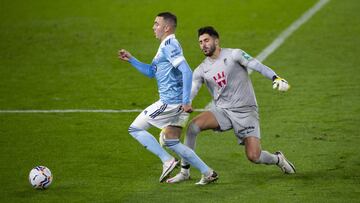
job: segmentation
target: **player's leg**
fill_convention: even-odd
[[[191,148],[181,143],[179,139],[181,135],[181,127],[175,126],[167,126],[165,129],[165,146],[172,150],[182,158],[199,170],[203,175],[203,177],[207,177],[207,179],[205,179],[200,183],[202,184],[206,184],[215,181],[217,178],[217,174],[202,161]]]
[[[261,149],[260,140],[260,130],[259,117],[258,112],[256,107],[251,107],[247,108],[240,108],[235,110],[227,111],[227,113],[231,118],[233,125],[235,134],[238,138],[239,144],[245,144],[245,152],[248,159],[252,162],[258,164],[278,165],[282,170],[284,169],[286,173],[294,173],[295,171],[292,164],[286,160],[282,153],[278,153],[272,154],[266,151]]]
[[[188,126],[186,134],[185,142],[186,146],[187,146],[194,150],[195,149],[196,141],[196,136],[202,131],[210,129],[215,129],[219,128],[219,125],[213,113],[209,111],[205,111],[207,112],[203,112],[191,120]],[[160,133],[159,141],[163,146],[165,134],[164,132],[164,128]]]
[[[219,125],[213,113],[209,111],[207,111],[200,114],[190,121],[190,123],[187,129],[187,131],[185,141],[185,145],[194,150],[195,149],[196,141],[196,136],[202,131],[209,129],[215,129],[219,128]],[[167,180],[168,183],[175,183],[190,179],[190,163],[188,162],[184,159],[182,159],[181,167],[181,171],[175,176],[174,177]]]
[[[240,108],[231,110],[227,110],[227,114],[230,116],[232,124],[234,129],[234,133],[238,139],[238,143],[245,145],[245,152],[248,160],[254,163],[261,164],[276,164],[278,160],[276,156],[266,151],[261,151],[260,138],[260,132],[259,117],[258,112],[256,107],[249,107],[245,108]]]
[[[162,128],[167,125],[169,118],[171,119],[172,115],[172,112],[176,112],[178,110],[172,105],[167,105],[160,101],[158,101],[146,108],[135,120],[132,124],[129,129],[130,133],[142,144],[150,151],[157,155],[162,160],[163,164],[163,168],[162,173],[159,179],[160,182],[163,182],[166,178],[174,169],[178,163],[178,160],[173,157],[163,148],[161,146],[153,136],[145,130],[151,125],[160,128]]]
[[[275,152],[275,154],[272,154],[266,151],[262,150],[261,149],[260,142],[259,138],[253,136],[249,136],[249,137],[244,138],[245,148],[246,155],[248,159],[249,160],[254,163],[259,164],[275,165],[276,164],[283,172],[288,174],[295,173],[295,168],[293,164],[286,159],[284,155],[280,152]]]
[[[196,136],[202,131],[204,131],[210,129],[215,129],[219,128],[219,124],[216,118],[212,112],[208,111],[204,112],[203,112],[197,116],[193,119],[191,121],[188,127],[186,135],[185,144],[194,150],[195,149],[196,141]]]
[[[269,165],[273,164],[277,164],[278,160],[278,158],[277,156],[266,151],[261,150],[260,141],[258,137],[253,136],[249,136],[245,138],[244,137],[245,151],[246,155],[249,161],[250,161],[257,164],[269,164]]]
[[[146,130],[151,126],[149,122],[150,117],[148,116],[150,112],[157,111],[155,110],[160,108],[158,103],[157,102],[147,108],[137,116],[137,117],[130,126],[129,129],[129,133],[141,144],[148,150],[160,158],[163,163],[163,165],[170,163],[174,163],[176,166],[177,162],[174,157],[173,157],[163,148],[160,145],[154,137],[147,131]],[[162,182],[165,179],[163,178]]]

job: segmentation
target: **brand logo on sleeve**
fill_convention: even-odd
[[[252,57],[248,54],[246,52],[242,52],[242,55],[245,59],[250,60]]]
[[[177,49],[175,49],[171,51],[171,56],[169,57],[174,58],[176,56],[181,55],[181,51]]]

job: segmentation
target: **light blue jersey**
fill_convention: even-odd
[[[131,57],[129,60],[130,63],[143,74],[151,78],[155,77],[157,80],[158,88],[160,99],[163,103],[170,104],[190,104],[190,96],[192,81],[192,72],[183,55],[181,47],[179,43],[176,39],[174,33],[165,38],[161,43],[157,53],[153,60],[151,65],[140,62],[135,57]]]
[[[153,60],[151,66],[155,68],[155,77],[157,81],[160,98],[161,101],[168,104],[178,104],[183,103],[183,80],[181,71],[177,68],[185,59],[183,55],[182,49],[174,34],[173,34],[166,37],[161,43],[158,50],[156,55]]]

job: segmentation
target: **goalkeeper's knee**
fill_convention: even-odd
[[[187,133],[187,137],[196,137],[200,132],[201,131],[199,126],[196,124],[192,122],[191,122],[188,128]]]

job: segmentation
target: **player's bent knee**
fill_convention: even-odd
[[[164,132],[163,132],[166,139],[179,139],[181,135],[182,127],[176,126],[169,126],[165,128]]]
[[[248,153],[247,156],[248,160],[252,162],[253,163],[259,164],[260,162],[260,154],[258,153]]]
[[[187,135],[190,136],[195,136],[201,132],[199,131],[201,131],[199,126],[196,124],[192,122],[191,122],[188,128],[188,131]]]

